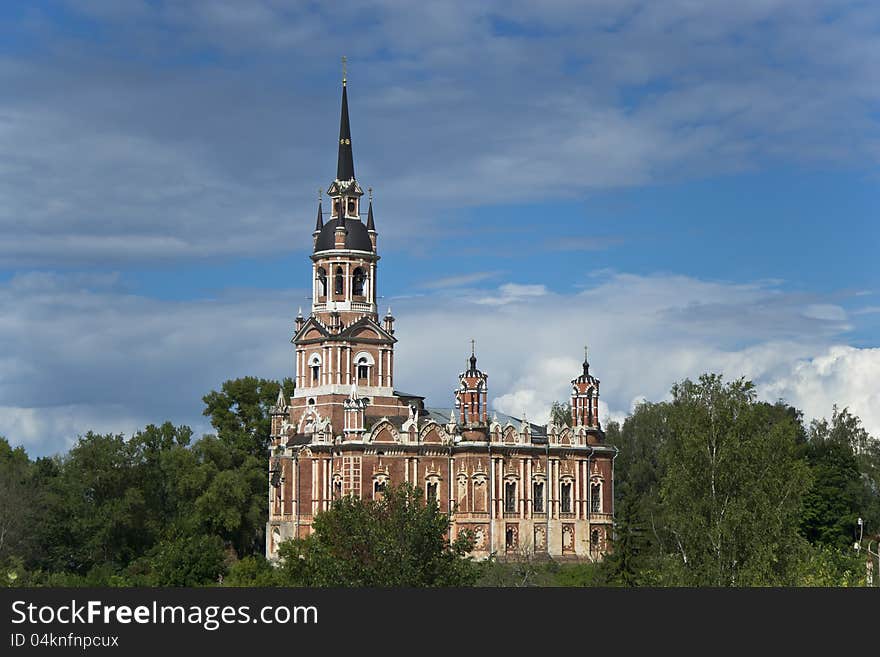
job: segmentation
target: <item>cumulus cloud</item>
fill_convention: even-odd
[[[508,282],[486,296],[433,294],[396,300],[396,387],[426,395],[431,406],[449,406],[452,392],[470,354],[470,339],[475,339],[479,367],[489,374],[490,401],[497,410],[543,423],[553,401],[568,399],[569,381],[580,373],[584,344],[590,347],[591,372],[602,381],[602,417],[621,419],[639,399],[666,399],[671,383],[709,371],[752,378],[766,400],[781,397],[804,410],[808,418],[829,415],[832,403],[849,407],[873,434],[880,435],[879,401],[876,381],[880,379],[880,350],[842,345],[848,321],[837,313],[808,313],[805,309],[824,300],[783,292],[771,283],[734,284],[670,275],[642,276],[604,271],[590,288],[571,294],[557,294],[542,286]],[[0,434],[38,454],[62,449],[87,429],[129,432],[149,422],[187,422],[199,431],[210,429],[201,414],[201,396],[227,379],[251,374],[278,379],[293,374],[291,336],[293,311],[305,291],[234,290],[200,301],[168,301],[130,294],[115,276],[32,274],[17,276],[0,286]],[[507,300],[503,303],[485,303],[485,298]]]

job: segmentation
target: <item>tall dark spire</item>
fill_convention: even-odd
[[[369,200],[368,213],[367,224],[366,226],[368,231],[375,231],[375,227],[373,215],[372,202],[372,189],[371,187],[368,189],[369,193]]]
[[[337,179],[343,181],[351,180],[355,177],[354,168],[350,126],[347,96],[347,89],[345,73],[345,69],[343,67],[342,95],[341,115],[337,172]],[[345,65],[345,58],[343,58],[343,66]]]
[[[324,223],[323,224],[322,207],[322,203],[319,197],[319,203],[317,213],[317,217],[316,221],[315,232],[319,232],[323,229]]]

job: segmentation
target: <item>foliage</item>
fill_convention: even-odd
[[[222,582],[224,586],[239,587],[263,587],[280,586],[282,582],[280,571],[261,555],[249,555],[231,565],[227,575]]]
[[[812,480],[807,464],[798,456],[796,424],[778,408],[757,402],[753,384],[742,379],[725,384],[719,375],[703,375],[697,384],[687,380],[673,387],[669,416],[670,434],[661,451],[665,469],[660,492],[668,543],[680,557],[677,580],[685,585],[780,585],[793,583],[794,569],[804,547],[798,528],[803,496]]]
[[[880,464],[876,443],[870,439],[857,418],[844,409],[840,411],[834,406],[830,423],[825,419],[813,421],[810,426],[806,454],[814,475],[814,484],[807,494],[802,523],[803,533],[811,542],[842,550],[850,549],[857,538],[857,520],[861,516],[866,526],[876,532],[880,529],[880,497],[877,485],[877,474]]]
[[[571,427],[572,423],[571,408],[570,402],[564,402],[554,401],[551,406],[550,415],[550,422],[560,427],[566,426]]]
[[[466,532],[448,541],[449,518],[413,487],[392,488],[378,501],[343,498],[314,519],[314,535],[282,544],[280,568],[262,558],[267,509],[266,452],[270,410],[282,384],[289,395],[293,385],[249,377],[226,382],[203,398],[216,433],[196,439],[187,426],[149,425],[129,438],[115,434],[85,433],[66,455],[33,460],[0,437],[0,586],[195,586],[223,584],[231,586],[599,586],[746,585],[856,586],[865,584],[864,552],[853,551],[858,516],[864,518],[866,539],[880,530],[880,446],[845,407],[804,428],[800,411],[787,405],[757,402],[753,385],[743,379],[726,384],[718,375],[704,375],[697,383],[687,380],[673,386],[671,402],[639,404],[623,423],[608,422],[607,442],[620,450],[615,463],[615,528],[612,553],[601,563],[564,563],[523,552],[515,560],[473,562],[467,557],[472,538]],[[560,424],[571,421],[568,404],[557,403],[552,418]]]
[[[366,500],[348,496],[335,500],[330,509],[316,516],[313,522],[313,534],[306,538],[285,540],[278,549],[285,583],[295,586],[385,587],[390,586],[463,586],[473,584],[478,573],[467,554],[473,548],[473,539],[468,532],[461,532],[452,542],[447,538],[450,517],[440,512],[436,502],[426,503],[423,490],[408,484],[388,487],[380,499]]]
[[[224,381],[219,392],[213,390],[202,398],[206,406],[203,412],[204,416],[209,416],[220,440],[229,445],[259,458],[265,457],[270,433],[270,421],[269,410],[275,404],[280,387],[284,387],[284,394],[288,398],[293,394],[294,386],[292,379],[287,378],[280,384],[275,381],[250,377]]]

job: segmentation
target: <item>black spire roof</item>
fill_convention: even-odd
[[[339,142],[337,173],[336,180],[345,181],[355,178],[354,167],[348,106],[346,81],[343,79],[341,116]]]
[[[322,204],[319,198],[319,204],[317,214],[316,224],[315,228],[315,232],[320,232],[323,228],[324,224],[322,214]]]
[[[368,209],[368,217],[366,226],[368,231],[375,231],[375,227],[373,215],[372,203],[372,199],[370,199]]]

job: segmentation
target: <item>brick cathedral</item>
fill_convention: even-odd
[[[598,415],[599,380],[590,373],[586,355],[582,370],[571,382],[571,426],[540,425],[488,410],[488,374],[479,369],[473,347],[452,394],[453,408],[427,408],[424,397],[395,390],[394,372],[395,318],[389,312],[380,319],[377,306],[378,234],[370,195],[365,213],[362,189],[355,176],[346,82],[343,78],[337,174],[326,193],[330,200],[327,219],[319,198],[312,253],[312,306],[309,316],[297,315],[292,343],[295,347],[295,392],[289,400],[280,393],[272,413],[269,465],[270,493],[266,556],[274,559],[281,540],[309,535],[314,516],[329,507],[334,499],[351,493],[366,498],[381,496],[386,485],[411,482],[444,512],[453,512],[452,533],[469,528],[476,538],[474,557],[515,556],[531,552],[559,557],[600,559],[610,545],[613,514],[613,447],[607,446]]]

